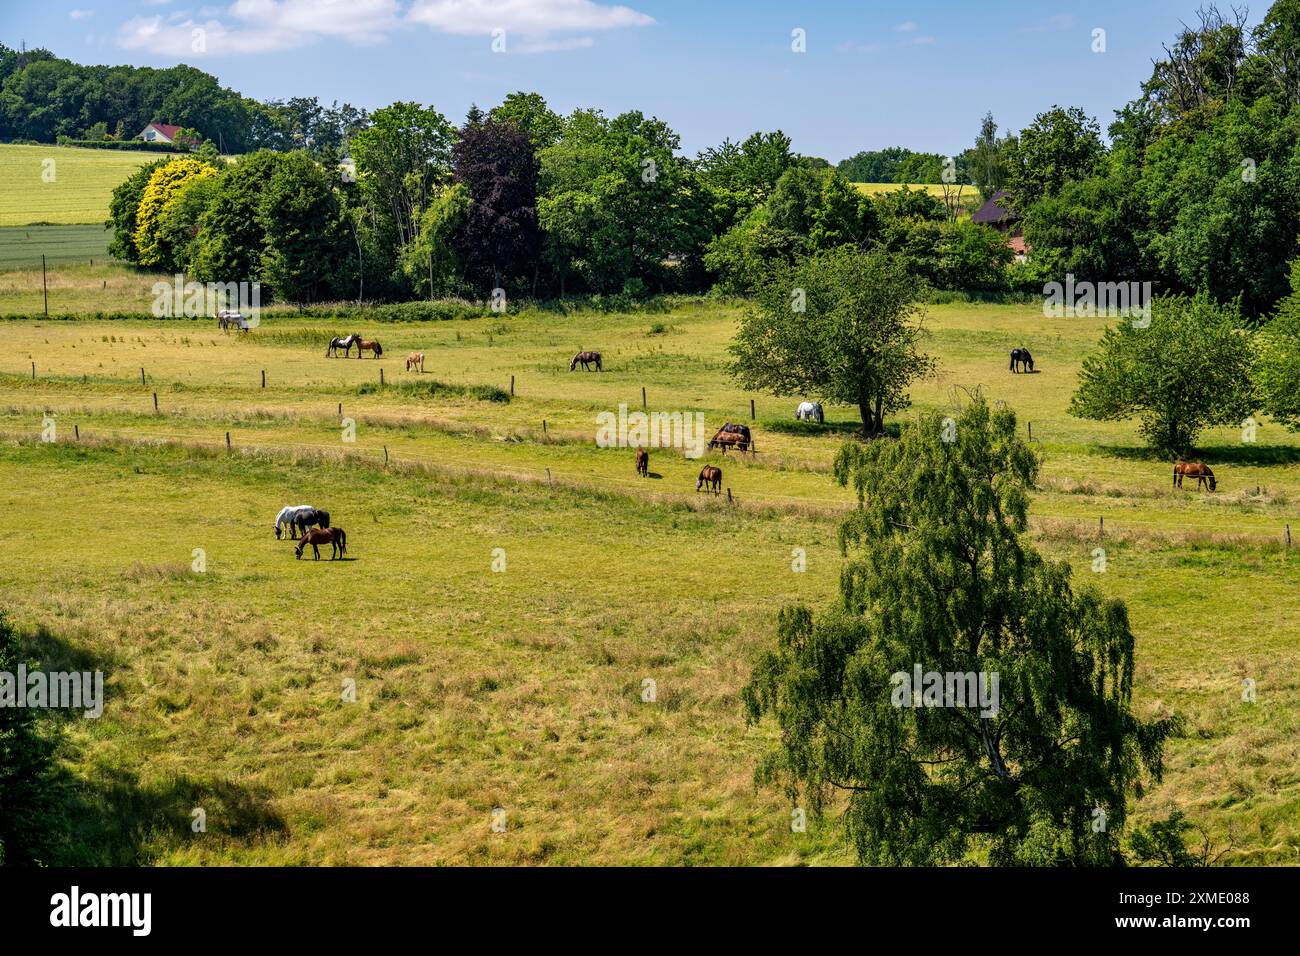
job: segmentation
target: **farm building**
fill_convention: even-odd
[[[151,123],[137,136],[144,141],[173,144],[176,136],[182,127],[176,125],[156,123]]]
[[[999,190],[984,203],[972,216],[972,221],[977,224],[988,226],[1007,236],[1007,245],[1012,248],[1017,261],[1026,261],[1030,248],[1023,237],[1023,232],[1020,222],[1022,216],[1009,205],[1009,195],[1006,190]]]

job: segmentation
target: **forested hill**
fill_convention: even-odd
[[[43,49],[19,51],[0,43],[0,141],[34,141],[53,144],[59,136],[75,139],[133,138],[151,121],[193,129],[226,153],[241,153],[259,148],[288,149],[306,146],[318,150],[339,149],[352,132],[364,125],[365,113],[346,104],[324,107],[313,96],[260,102],[222,86],[213,75],[185,64],[167,68],[78,64]]]

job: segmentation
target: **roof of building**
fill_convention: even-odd
[[[156,129],[170,140],[174,140],[176,135],[178,134],[182,127],[176,125],[157,123],[150,123],[145,127],[145,131],[151,128]]]
[[[1010,208],[1009,195],[1006,190],[999,190],[982,205],[972,216],[972,222],[989,225],[1021,218],[1019,214]]]

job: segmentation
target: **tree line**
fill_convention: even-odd
[[[162,122],[190,129],[221,153],[236,154],[263,148],[286,150],[301,148],[320,153],[340,153],[352,134],[366,124],[366,112],[345,103],[325,106],[312,96],[260,102],[221,86],[214,76],[186,64],[162,69],[150,67],[83,65],[58,57],[47,49],[16,50],[0,43],[0,141],[27,141],[53,143],[62,138],[98,141],[130,141],[150,123]]]

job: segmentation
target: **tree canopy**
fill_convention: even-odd
[[[1147,773],[1160,777],[1163,742],[1179,728],[1175,719],[1142,721],[1131,710],[1135,642],[1124,603],[1073,585],[1068,565],[1043,558],[1027,540],[1029,497],[1039,462],[1017,432],[1014,413],[994,410],[978,395],[955,417],[930,412],[904,427],[900,441],[845,445],[836,460],[835,477],[857,491],[858,506],[839,531],[844,562],[838,600],[818,615],[802,604],[781,611],[776,648],[762,654],[742,695],[750,721],[774,718],[781,736],[757,770],[758,782],[782,784],[792,800],[820,815],[836,794],[846,799],[843,822],[861,863],[877,865],[941,865],[973,857],[995,865],[1110,865],[1118,862],[1128,800]],[[973,701],[946,675],[971,675],[974,685],[997,690]],[[917,670],[946,677],[939,693],[905,683]]]

